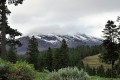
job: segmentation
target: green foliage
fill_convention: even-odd
[[[52,77],[51,73],[37,72],[36,77],[34,80],[54,80],[54,78]],[[104,78],[104,77],[99,77],[99,76],[90,76],[90,80],[120,80],[120,78]],[[53,76],[57,74],[54,74]],[[74,80],[73,78],[72,80]],[[51,75],[51,76],[50,75]],[[50,77],[50,78],[49,77]],[[51,78],[52,77],[52,78]],[[49,78],[49,79],[48,78]],[[59,80],[59,79],[58,79]]]
[[[25,80],[33,80],[35,76],[35,72],[33,66],[34,65],[29,65],[28,63],[21,61],[17,61],[16,64],[13,64],[9,62],[5,61],[0,58],[0,78],[3,80],[22,80],[20,79]]]
[[[50,69],[54,70],[55,68],[56,70],[60,69],[60,66],[64,67],[63,66],[59,64],[63,64],[65,60],[67,61],[69,61],[65,63],[66,67],[71,66],[69,67],[73,67],[75,66],[79,68],[79,69],[84,68],[83,59],[84,58],[87,56],[91,56],[99,53],[102,52],[102,46],[98,45],[95,46],[80,46],[76,48],[68,48],[67,54],[64,54],[60,52],[62,51],[58,48],[59,49],[51,49],[49,52],[49,50],[41,52],[40,53],[38,56],[39,63],[38,61],[39,70],[41,71],[45,69],[47,69],[51,71]],[[49,63],[52,63],[52,66],[50,66],[49,65]],[[49,67],[48,69],[48,65]]]
[[[38,53],[39,55],[38,44],[37,40],[33,35],[32,38],[29,40],[27,53],[29,57],[28,58],[28,62],[32,64],[34,64],[34,65],[37,70],[38,62]]]
[[[33,80],[47,80],[47,78],[49,74],[50,73],[42,72],[36,72],[35,79]]]
[[[80,68],[80,67],[83,68],[84,68],[84,65],[82,65],[82,61],[85,57],[94,55],[98,54],[102,52],[102,46],[100,45],[96,45],[94,46],[80,46],[76,48],[70,48],[68,53],[69,59],[69,66],[73,66],[72,67],[76,66]]]
[[[5,79],[7,79],[6,74],[7,73],[11,72],[9,70],[9,68],[10,68],[8,63],[3,60],[0,58],[0,78]]]
[[[119,26],[116,26],[114,21],[110,20],[109,19],[106,25],[105,24],[105,29],[103,31],[105,40],[104,38],[103,43],[103,45],[105,49],[105,52],[101,54],[100,59],[101,57],[102,61],[108,64],[111,64],[112,66],[112,70],[111,75],[112,73],[111,77],[112,76],[114,75],[114,71],[113,71],[115,63],[118,59],[119,57],[119,53],[120,45],[119,47],[120,41],[120,30]]]
[[[60,49],[57,49],[56,52],[53,57],[53,68],[57,70],[61,68],[64,68],[68,66],[69,64],[68,65],[69,60],[68,51],[68,47],[66,42],[64,38],[62,41],[62,43]]]
[[[54,69],[58,70],[60,68],[58,66],[59,62],[58,64],[59,58],[59,49],[56,49],[53,55],[53,60],[52,64],[53,68]]]
[[[97,71],[97,75],[103,77],[105,76],[105,70],[103,66],[102,65],[98,67],[96,73]]]
[[[8,52],[7,56],[7,60],[13,63],[16,63],[17,59],[16,53],[17,54],[14,48],[11,47]]]
[[[85,71],[88,72],[89,75],[92,75],[92,69],[87,63],[87,66],[85,66]]]
[[[45,60],[46,66],[46,68],[50,71],[52,71],[53,70],[52,65],[53,59],[52,48],[51,50],[50,46],[45,54],[45,58],[46,62]]]
[[[61,80],[61,78],[60,74],[56,72],[52,72],[48,77],[48,79],[46,80]]]
[[[90,80],[90,79],[89,75],[85,72],[83,70],[79,71],[79,69],[75,67],[73,68],[68,68],[70,67],[66,68],[63,68],[59,70],[58,71],[58,72],[55,71],[50,74],[48,78],[48,80]]]
[[[120,80],[120,78],[107,78],[96,76],[92,76],[90,80]]]
[[[21,61],[17,61],[15,65],[16,71],[15,75],[16,73],[18,77],[22,77],[20,78],[25,80],[26,79],[27,79],[31,80],[35,78],[34,77],[35,74],[33,65],[31,65],[24,61],[25,62]]]
[[[107,24],[105,25],[105,29],[103,31],[105,40],[103,40],[103,45],[106,51],[105,53],[101,54],[101,58],[103,62],[110,64],[112,64],[112,68],[115,62],[118,58],[118,52],[117,51],[118,47],[117,44],[118,38],[117,34],[118,36],[119,27],[114,24],[114,21],[112,21],[108,20]]]
[[[7,57],[6,44],[7,43],[9,43],[15,46],[17,44],[22,44],[17,40],[15,40],[16,35],[17,36],[21,36],[21,33],[18,31],[14,29],[10,28],[9,24],[8,26],[8,21],[7,14],[8,16],[11,12],[8,8],[7,6],[9,6],[5,3],[8,1],[8,3],[15,4],[15,5],[22,4],[23,0],[2,0],[0,2],[1,6],[0,4],[0,12],[1,10],[0,14],[1,16],[0,23],[1,23],[0,27],[1,25],[0,30],[1,35],[0,36],[2,48],[1,49],[1,55],[0,56],[4,59],[8,58]],[[10,37],[8,38],[6,38],[6,35]]]
[[[105,73],[105,77],[111,77],[111,69],[107,69]]]

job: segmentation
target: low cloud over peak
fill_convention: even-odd
[[[102,33],[101,32],[104,27],[104,26],[109,19],[112,20],[116,20],[120,13],[120,4],[119,6],[120,1],[118,0],[34,0],[36,1],[30,0],[25,0],[23,4],[16,7],[12,5],[9,5],[9,9],[10,9],[12,13],[10,17],[9,18],[9,22],[11,26],[12,27],[17,29],[23,33],[24,34],[28,34],[33,33],[31,34],[42,33],[56,33],[61,34],[78,33],[76,32],[92,35],[97,37],[101,37]]]

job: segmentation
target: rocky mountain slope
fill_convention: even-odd
[[[38,47],[40,51],[48,49],[48,47],[55,48],[59,48],[61,44],[61,42],[64,38],[65,39],[67,43],[70,48],[73,47],[75,47],[83,45],[90,45],[88,46],[96,45],[100,45],[102,43],[102,39],[97,38],[83,34],[79,34],[69,35],[64,35],[50,34],[45,34],[47,35],[43,34],[39,34],[41,35],[35,35],[35,39],[36,37],[38,42]],[[18,47],[17,50],[19,52],[26,52],[28,46],[28,42],[31,37],[32,36],[24,36],[20,38],[19,39],[22,44],[23,44],[22,47]]]

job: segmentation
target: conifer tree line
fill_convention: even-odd
[[[80,70],[81,68],[84,69],[87,73],[88,71],[88,74],[92,76],[96,75],[102,77],[116,77],[118,76],[116,72],[113,73],[115,74],[111,74],[112,70],[111,68],[106,68],[101,65],[101,66],[94,68],[93,66],[93,68],[88,65],[86,66],[85,67],[82,61],[84,57],[95,55],[101,52],[105,52],[101,50],[103,50],[103,47],[101,45],[91,46],[80,46],[76,48],[68,48],[67,44],[64,38],[61,43],[61,47],[57,49],[52,49],[49,47],[47,51],[41,52],[39,52],[38,48],[38,44],[37,40],[33,35],[29,41],[28,48],[28,49],[26,54],[28,55],[27,60],[30,64],[34,64],[34,65],[37,70],[44,71],[42,70],[46,69],[50,71],[52,71],[67,67],[73,67],[75,66],[79,68]],[[117,68],[118,72],[120,68]]]
[[[101,65],[97,67],[91,67],[88,65],[84,67],[84,70],[91,76],[97,76],[109,78],[113,77],[111,78],[115,77],[113,78],[119,77],[117,73],[115,71],[114,74],[111,74],[112,70],[111,68],[106,68],[102,65]]]
[[[59,70],[57,69],[68,67],[68,66],[71,67],[77,66],[80,69],[84,67],[84,65],[82,61],[84,57],[93,55],[97,54],[101,51],[102,47],[100,46],[80,46],[76,48],[68,48],[67,44],[64,38],[61,42],[61,47],[56,49],[52,49],[49,47],[47,51],[42,51],[41,53],[38,49],[38,44],[37,39],[33,36],[32,36],[29,41],[28,46],[28,48],[26,54],[27,57],[25,59],[24,56],[20,58],[19,56],[19,59],[27,60],[30,64],[34,64],[34,65],[36,69],[41,71],[45,69],[50,70],[48,71]]]
[[[75,48],[68,48],[68,46],[64,38],[61,42],[61,47],[56,49],[52,49],[49,47],[47,51],[39,52],[38,48],[38,44],[37,40],[33,35],[29,41],[28,48],[26,55],[27,53],[27,60],[30,64],[34,64],[35,68],[41,71],[45,69],[49,70],[50,71],[56,70],[67,67],[72,67],[77,66],[79,69],[84,68],[84,65],[82,60],[87,56],[95,55],[96,54],[100,53],[100,52],[102,48],[101,46],[82,46]]]
[[[64,38],[62,42],[61,43],[61,47],[57,49],[51,49],[49,46],[48,51],[42,52],[39,53],[41,54],[38,54],[37,58],[34,59],[38,59],[37,65],[37,69],[41,70],[46,69],[50,70],[48,71],[58,70],[58,69],[66,67],[71,66],[71,67],[76,66],[80,69],[81,68],[85,68],[87,72],[92,75],[98,75],[104,77],[116,77],[113,75],[118,75],[120,74],[119,69],[120,71],[120,64],[119,66],[120,61],[119,54],[119,36],[120,32],[119,31],[120,28],[114,24],[114,21],[110,21],[110,19],[105,26],[105,29],[103,31],[105,39],[104,41],[103,39],[103,47],[102,45],[98,46],[82,46],[75,48],[68,48],[67,44]],[[104,62],[112,65],[111,68],[106,70],[101,66],[96,69],[96,68],[91,69],[89,66],[84,66],[84,65],[82,61],[85,57],[97,54],[100,53],[101,53],[100,57],[103,63]],[[102,70],[104,73],[104,74],[100,71]],[[30,60],[29,62],[31,63]],[[116,62],[117,64],[114,63]]]
[[[37,39],[33,36],[29,41],[27,53],[27,59],[26,59],[30,64],[34,64],[35,68],[39,70],[47,69],[50,71],[57,70],[61,68],[64,68],[69,66],[72,67],[76,66],[80,69],[81,68],[85,68],[85,67],[82,61],[85,57],[101,53],[101,55],[100,57],[102,61],[108,64],[111,64],[111,69],[104,70],[103,67],[104,66],[101,66],[96,69],[95,68],[91,69],[90,70],[89,64],[87,67],[86,65],[86,70],[90,73],[92,69],[92,73],[89,74],[96,74],[100,76],[105,76],[103,75],[114,77],[114,75],[120,75],[120,25],[116,25],[114,21],[110,20],[108,20],[107,24],[106,24],[104,29],[103,32],[104,37],[103,44],[102,46],[82,46],[75,48],[68,48],[68,47],[66,42],[64,38],[61,43],[61,47],[57,49],[52,49],[49,47],[47,51],[41,52],[39,52],[38,48],[38,44]],[[16,6],[23,3],[23,0],[0,0],[0,57],[14,63],[16,62],[18,58],[17,59],[16,53],[17,55],[16,46],[20,46],[22,45],[19,41],[15,39],[16,36],[20,36],[23,34],[18,31],[19,30],[13,29],[11,28],[9,24],[8,26],[8,20],[7,16],[10,15],[11,12],[6,4],[8,2],[9,4],[13,4]],[[8,51],[6,51],[6,45],[10,46]],[[105,71],[104,75],[102,74],[101,70]],[[8,37],[5,36],[7,35]],[[103,50],[104,48],[104,52]]]

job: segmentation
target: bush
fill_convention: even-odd
[[[21,61],[17,61],[15,65],[14,66],[16,70],[14,73],[9,75],[8,77],[11,78],[9,77],[13,76],[13,78],[18,80],[18,79],[22,80],[20,79],[25,80],[33,80],[35,75],[34,69],[33,65],[31,65],[24,61],[25,62]]]
[[[5,61],[0,58],[0,80],[2,79],[2,80],[6,79],[4,80],[8,79],[7,75],[13,73],[14,73],[15,69],[13,65],[10,63]]]
[[[61,80],[61,77],[59,73],[57,72],[53,72],[50,74],[49,75],[47,80]]]
[[[65,68],[58,70],[58,72],[55,71],[50,74],[48,78],[48,80],[89,80],[90,79],[88,74],[82,70],[80,71],[79,72],[78,68],[74,67],[75,68],[71,68],[67,67],[69,68]]]
[[[33,80],[34,78],[34,76],[35,74],[33,65],[31,65],[27,63],[24,61],[25,62],[19,61],[17,61],[16,64],[13,64],[9,62],[5,61],[1,59],[0,60],[0,80]]]

